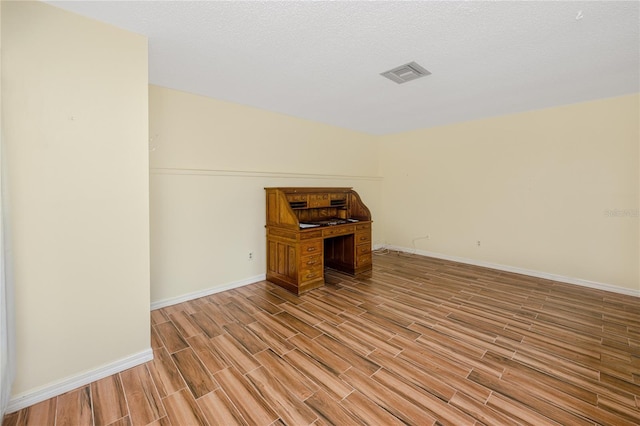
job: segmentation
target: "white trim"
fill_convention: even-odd
[[[439,253],[408,248],[390,245],[382,245],[377,248],[385,248],[389,250],[418,254],[424,256],[463,263],[478,266],[540,278],[596,289],[607,291],[638,297],[640,297],[640,290],[636,290],[572,277],[568,277],[549,273],[483,261],[447,255]]]
[[[384,178],[378,176],[356,175],[344,175],[322,174],[274,172],[264,171],[221,170],[213,169],[167,168],[150,168],[150,174],[161,175],[183,175],[206,176],[226,176],[245,177],[268,178],[297,179],[312,179],[335,180],[365,180],[380,181]]]
[[[154,302],[151,303],[151,310],[157,309],[173,305],[213,294],[232,289],[255,283],[266,279],[266,274],[262,274],[256,276],[210,288],[203,290],[186,294],[179,296]]]
[[[112,375],[152,360],[154,351],[150,348],[141,352],[134,354],[98,368],[48,384],[33,391],[28,391],[11,398],[7,408],[7,413],[14,412],[54,397]]]

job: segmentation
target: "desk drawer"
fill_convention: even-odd
[[[370,230],[371,228],[371,223],[363,223],[361,224],[356,224],[356,231],[366,230]]]
[[[322,231],[318,230],[316,231],[309,231],[301,232],[299,233],[301,241],[302,240],[310,239],[323,237],[322,236]]]
[[[370,243],[371,241],[371,234],[372,233],[364,231],[366,232],[357,232],[355,235],[355,243],[357,244]]]
[[[338,226],[336,227],[332,227],[326,228],[322,230],[323,236],[324,237],[328,237],[349,234],[354,233],[354,227],[352,226]]]
[[[302,267],[299,272],[299,277],[300,281],[307,281],[317,279],[323,277],[323,267],[321,263],[318,264],[311,267]]]
[[[357,256],[356,261],[356,267],[359,268],[373,264],[372,263],[372,254],[370,253],[369,253]]]
[[[371,248],[370,244],[361,244],[357,246],[356,247],[356,256],[359,256],[372,253],[371,252]]]
[[[300,269],[306,268],[310,268],[315,267],[319,265],[322,266],[323,258],[322,254],[319,253],[319,254],[301,257],[300,262]]]
[[[306,241],[300,243],[300,257],[313,254],[322,254],[323,242],[322,240],[314,240],[312,241]]]

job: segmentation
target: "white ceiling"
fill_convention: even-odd
[[[54,5],[149,37],[149,83],[374,134],[386,134],[632,93],[640,92],[640,2],[596,1],[576,2],[457,2],[327,1],[305,2],[123,1],[48,1]],[[414,60],[433,74],[398,86],[378,74]]]

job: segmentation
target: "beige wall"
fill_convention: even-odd
[[[640,256],[638,239],[640,112],[638,95],[634,95],[428,129],[382,137],[380,144],[381,174],[384,178],[382,191],[384,227],[387,243],[396,246],[520,268],[640,291],[638,263]]]
[[[61,10],[39,2],[2,2],[3,142],[6,148],[8,191],[8,219],[15,264],[15,291],[17,376],[13,391],[14,397],[28,394],[143,352],[150,348],[149,320],[148,124],[147,44],[145,38]]]
[[[151,182],[151,301],[157,305],[190,294],[256,280],[265,274],[265,217],[264,186],[353,186],[373,212],[374,221],[380,208],[380,182],[377,169],[378,154],[375,140],[368,135],[253,108],[159,87],[150,86]],[[250,251],[255,255],[253,260],[248,259]],[[374,223],[374,239],[378,229]]]
[[[623,97],[381,137],[372,136],[151,85],[150,89],[151,179],[151,302],[157,306],[204,291],[254,281],[264,275],[264,186],[354,186],[372,210],[374,221],[374,244],[386,244],[424,252],[494,264],[628,289],[638,290],[638,218],[633,216],[638,209],[638,96]]]

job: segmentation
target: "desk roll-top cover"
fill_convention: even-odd
[[[266,188],[267,280],[276,284],[296,294],[302,293],[324,285],[324,268],[327,267],[354,275],[372,271],[371,234],[371,215],[369,210],[352,188],[312,187],[288,187],[286,188]]]

